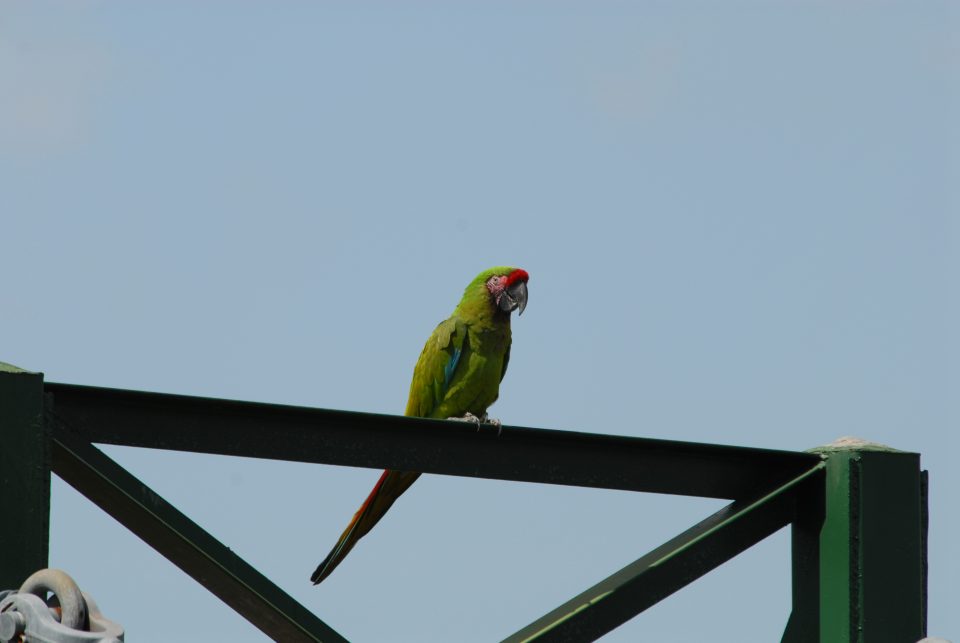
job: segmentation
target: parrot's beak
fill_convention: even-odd
[[[518,315],[522,314],[527,304],[528,296],[527,286],[525,281],[518,281],[508,288],[501,296],[498,303],[501,310],[508,313],[518,309]]]

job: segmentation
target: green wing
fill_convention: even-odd
[[[409,416],[430,417],[443,401],[465,353],[468,349],[466,324],[457,316],[453,316],[438,325],[426,343],[415,367],[405,414]]]

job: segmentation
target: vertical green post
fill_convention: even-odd
[[[820,639],[820,540],[825,508],[824,485],[825,475],[822,469],[819,475],[809,478],[798,495],[792,527],[792,610],[781,643],[817,643]]]
[[[823,521],[819,542],[819,636],[822,643],[911,643],[925,637],[926,585],[924,562],[926,558],[925,497],[922,487],[919,454],[903,452],[881,445],[850,438],[845,438],[815,450],[826,457],[826,471]]]
[[[0,362],[0,589],[16,589],[32,573],[47,566],[49,531],[50,470],[49,448],[43,421],[43,374],[26,371]]]

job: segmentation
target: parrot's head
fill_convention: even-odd
[[[526,306],[528,298],[527,284],[529,276],[525,270],[518,268],[501,268],[488,271],[489,275],[485,281],[485,287],[495,307],[508,315],[515,310],[522,314]]]

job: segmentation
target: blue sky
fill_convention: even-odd
[[[530,307],[514,325],[514,349],[494,414],[508,424],[799,450],[851,434],[920,453],[931,477],[930,633],[959,637],[960,519],[950,499],[960,488],[954,456],[958,420],[958,206],[960,202],[960,17],[949,2],[430,3],[5,3],[0,6],[0,226],[6,269],[0,273],[0,358],[56,381],[386,413],[402,412],[414,363],[433,326],[450,313],[466,283],[481,269],[503,263],[530,271]],[[420,480],[326,583],[314,588],[307,579],[379,475],[367,470],[108,448],[108,453],[353,641],[488,641],[506,635],[715,510],[717,501],[431,476]],[[70,571],[134,640],[264,640],[256,630],[59,480],[53,488],[51,562]],[[611,641],[778,641],[789,611],[789,538],[781,532],[606,637]]]

